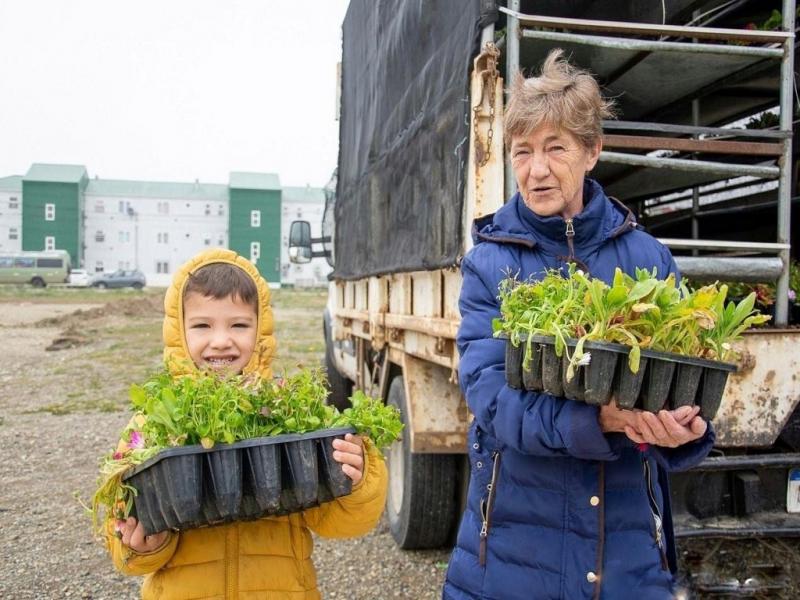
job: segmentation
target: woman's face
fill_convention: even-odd
[[[583,210],[583,184],[586,173],[593,168],[597,162],[603,142],[599,141],[590,151],[573,134],[546,124],[541,126],[528,136],[514,136],[511,145],[511,161],[519,190],[526,205],[536,214],[543,217],[559,215],[566,219],[574,217]]]

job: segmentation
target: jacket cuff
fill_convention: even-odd
[[[716,436],[712,424],[708,421],[706,433],[700,438],[694,441],[675,448],[670,448],[650,445],[649,449],[653,457],[659,465],[669,472],[682,471],[690,469],[700,463],[710,452],[715,442]]]
[[[127,546],[123,545],[122,541],[114,535],[114,522],[110,519],[107,531],[107,539],[109,550],[116,568],[125,575],[144,575],[157,571],[167,564],[174,554],[180,537],[178,532],[169,531],[164,543],[158,548],[150,552],[140,553]]]
[[[615,444],[616,448],[612,449],[608,439],[601,429],[599,422],[599,407],[573,401],[566,401],[559,417],[564,420],[561,426],[563,441],[568,452],[572,457],[591,460],[616,460],[619,456],[619,446]]]

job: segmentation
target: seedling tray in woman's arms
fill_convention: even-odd
[[[514,346],[509,339],[506,343],[506,378],[510,387],[544,392],[595,405],[607,404],[613,396],[619,406],[625,408],[639,408],[652,412],[667,408],[672,409],[685,405],[700,405],[702,417],[710,419],[715,416],[720,404],[729,373],[737,370],[734,364],[642,349],[638,372],[633,374],[628,365],[629,346],[602,342],[585,342],[583,350],[591,355],[588,365],[576,367],[574,377],[569,382],[566,377],[568,362],[565,352],[560,358],[555,353],[555,338],[535,335],[528,342],[527,338],[521,339],[518,346]],[[575,341],[568,342],[570,355],[574,349]],[[529,359],[525,361],[525,352],[529,345]]]
[[[166,449],[134,469],[123,479],[137,490],[132,513],[142,524],[146,535],[169,529],[189,529],[202,526],[296,512],[351,493],[352,483],[342,470],[341,465],[333,460],[332,440],[354,432],[352,428],[322,430],[305,434],[292,434],[255,438],[231,444],[218,444],[209,449],[196,445]]]

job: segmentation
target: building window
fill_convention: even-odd
[[[169,214],[169,203],[167,202],[159,202],[157,206],[158,213],[161,214]]]
[[[168,261],[157,261],[156,264],[156,272],[161,274],[165,274],[169,273],[169,265]]]
[[[218,244],[220,247],[224,247],[224,239],[221,235],[218,240]]]
[[[251,210],[251,227],[260,227],[261,221],[261,214],[260,210]]]
[[[104,204],[103,200],[97,200],[95,204],[94,211],[97,213],[104,213]]]
[[[118,204],[118,212],[121,214],[125,214],[125,201],[119,201]]]
[[[206,204],[205,207],[205,215],[207,216],[211,215],[211,206],[210,204]]]
[[[45,203],[45,221],[55,221],[55,204],[51,203]]]
[[[251,242],[250,247],[250,260],[255,264],[260,256],[260,242]]]
[[[10,197],[9,200],[9,209],[18,209],[19,207],[19,202],[17,197]]]
[[[204,241],[204,245],[206,246],[210,246],[211,244],[211,239],[209,238],[205,238]]]
[[[103,231],[101,230],[97,230],[95,234],[95,241],[99,243],[101,243],[105,241],[105,235]]]
[[[167,244],[168,242],[168,232],[157,233],[157,242]]]
[[[45,251],[55,250],[56,248],[55,241],[55,237],[53,236],[46,236],[44,242],[45,242],[44,247]]]
[[[224,216],[224,206],[223,204],[219,204],[218,207],[218,216]]]
[[[104,268],[103,261],[96,261],[95,266],[95,272],[103,272],[104,270]]]
[[[14,227],[10,227],[12,228],[9,228],[9,235],[8,239],[11,240],[18,240],[19,238],[18,228]]]
[[[130,242],[130,232],[128,231],[119,231],[118,234],[120,243],[125,243]]]
[[[302,208],[299,208],[297,209],[296,218],[299,219],[297,220],[302,219]]]
[[[118,269],[121,270],[129,270],[130,268],[130,262],[128,261],[119,261],[118,264]]]

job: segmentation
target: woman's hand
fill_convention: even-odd
[[[600,407],[599,417],[599,421],[602,431],[606,433],[617,432],[625,432],[627,427],[636,427],[638,420],[636,413],[641,412],[637,410],[623,410],[618,407],[613,397],[609,403]]]
[[[139,553],[148,553],[158,549],[163,545],[168,535],[168,531],[164,531],[147,536],[145,535],[143,526],[133,517],[129,517],[125,520],[117,520],[115,524],[115,529],[121,539],[122,543]]]
[[[708,426],[706,421],[699,414],[699,407],[684,406],[672,411],[661,410],[657,415],[646,411],[640,411],[637,415],[637,423],[633,425],[626,425],[624,430],[627,436],[636,443],[647,443],[659,446],[674,448],[699,439],[705,434]]]
[[[358,436],[347,433],[344,439],[334,439],[333,444],[334,450],[333,457],[337,462],[341,463],[343,472],[352,480],[353,484],[359,483],[363,476],[363,468],[364,464],[363,451],[363,440]]]

